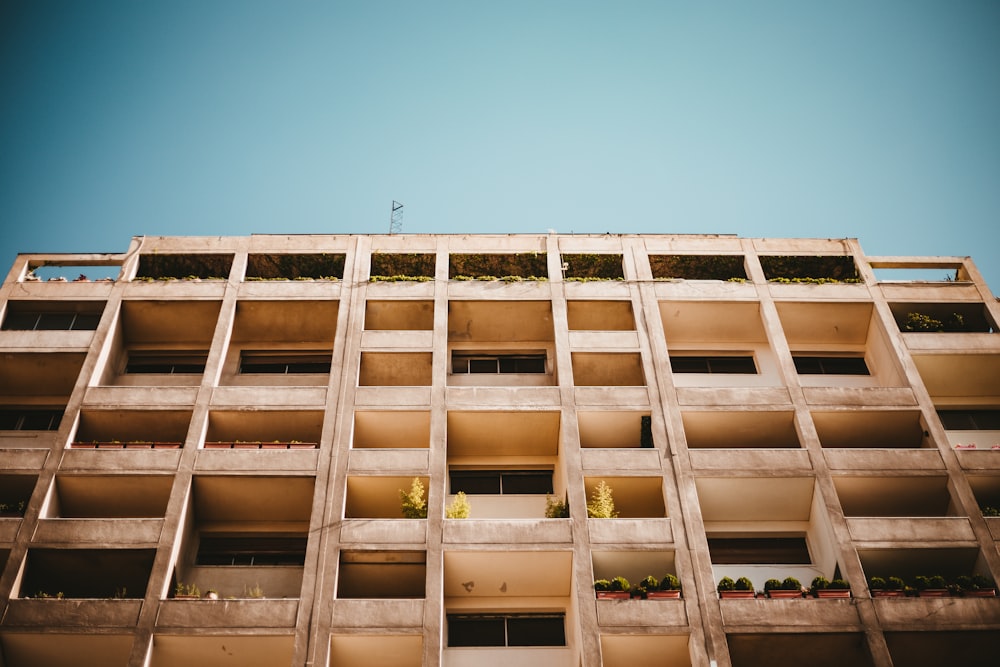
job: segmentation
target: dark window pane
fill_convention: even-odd
[[[197,556],[197,565],[304,565],[306,538],[292,537],[202,537]]]
[[[74,313],[43,313],[39,318],[37,328],[40,330],[69,330],[74,320]]]
[[[950,430],[1000,430],[1000,410],[943,410],[938,412],[945,429]]]
[[[724,374],[756,374],[757,370],[752,357],[713,357],[708,360],[711,373]]]
[[[451,493],[462,491],[467,494],[500,494],[500,474],[495,471],[451,471],[450,476]]]
[[[34,330],[40,316],[36,313],[26,313],[8,312],[3,325],[3,330]]]
[[[243,362],[240,369],[240,373],[256,373],[285,374],[287,365],[283,363],[249,362]]]
[[[172,372],[182,374],[194,374],[203,373],[205,368],[205,364],[187,363],[179,363],[173,365]]]
[[[498,372],[498,363],[496,358],[489,358],[483,359],[469,359],[469,373],[481,373],[494,374]]]
[[[552,471],[506,471],[501,473],[502,481],[502,494],[542,494],[553,493],[552,476]]]
[[[77,314],[77,315],[72,327],[73,330],[95,330],[99,324],[100,318],[100,314]]]
[[[21,415],[20,411],[12,410],[0,410],[0,430],[17,430],[21,420]]]
[[[797,372],[801,374],[823,374],[846,375],[869,375],[869,370],[863,357],[831,357],[795,356],[794,361]]]
[[[544,355],[534,355],[532,356],[519,357],[512,359],[515,370],[511,371],[517,373],[532,373],[541,374],[545,373],[545,359]]]
[[[478,646],[499,647],[505,646],[505,634],[504,619],[500,617],[464,617],[448,616],[448,647],[474,647]]]
[[[793,359],[797,373],[802,374],[823,374],[823,368],[818,358],[814,357],[803,357],[795,356]]]
[[[507,619],[508,641],[507,646],[565,646],[564,620],[562,616],[555,616],[545,617],[512,617]]]
[[[811,563],[805,537],[761,537],[759,538],[708,538],[711,560],[713,564],[807,564]]]
[[[25,411],[23,420],[20,427],[21,430],[54,430],[57,428],[61,418],[61,412],[38,410]]]
[[[452,372],[456,374],[465,374],[469,373],[469,357],[462,357],[455,355],[452,359]]]
[[[705,373],[709,372],[707,359],[703,357],[682,357],[670,357],[671,368],[674,373]]]
[[[330,369],[330,362],[302,362],[300,363],[292,363],[288,364],[287,371],[289,373],[318,374],[329,373]]]

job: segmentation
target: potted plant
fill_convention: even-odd
[[[654,575],[648,575],[641,580],[632,590],[632,597],[639,599],[648,599],[648,593],[657,589],[659,582]]]
[[[622,577],[615,577],[613,580],[599,579],[594,582],[594,586],[597,599],[630,599],[630,587],[629,582]]]
[[[914,578],[914,584],[919,597],[947,597],[949,593],[947,586],[947,582],[942,575],[927,576],[919,575]]]
[[[869,587],[873,597],[905,597],[905,583],[901,578],[892,576],[887,579],[880,577],[873,577],[869,578]]]
[[[668,573],[663,576],[656,588],[647,590],[647,597],[650,599],[679,599],[681,595],[681,585],[679,580],[674,574]]]
[[[561,500],[546,495],[545,518],[569,518],[569,509],[568,504],[565,500]]]
[[[735,581],[730,577],[726,576],[719,581],[717,588],[721,599],[751,599],[755,597],[753,582],[746,577],[741,577]]]
[[[196,584],[186,584],[182,582],[178,582],[175,588],[174,598],[181,600],[196,600],[201,598],[201,592]]]
[[[850,598],[851,596],[849,583],[845,580],[837,578],[832,581],[827,580],[825,577],[819,576],[812,581],[810,589],[813,595],[818,598]]]
[[[765,592],[769,598],[778,599],[790,599],[802,597],[802,587],[800,581],[793,577],[788,577],[782,581],[775,579],[770,579],[765,582]]]
[[[629,599],[631,596],[631,584],[624,576],[617,576],[610,580],[610,592],[622,594],[620,599]]]
[[[996,597],[996,583],[990,578],[983,575],[977,574],[970,576],[961,576],[957,577],[955,582],[958,594],[967,597]]]
[[[464,492],[459,491],[451,503],[445,507],[445,517],[451,519],[465,519],[469,517],[471,512],[471,506]]]
[[[427,507],[424,492],[424,487],[419,478],[412,479],[410,492],[406,492],[399,490],[401,505],[401,512],[404,518],[413,519],[427,519]]]
[[[589,518],[617,518],[618,516],[613,498],[612,488],[606,484],[602,479],[593,491],[590,500],[587,504],[587,512]]]

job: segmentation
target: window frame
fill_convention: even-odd
[[[792,355],[797,374],[802,375],[832,375],[862,377],[871,377],[871,370],[864,355],[837,355],[793,352]],[[811,363],[817,365],[815,370],[806,367]],[[846,369],[842,366],[838,368],[838,364],[847,365]],[[860,369],[856,366],[860,361]]]
[[[448,472],[448,486],[450,494],[455,494],[459,491],[463,491],[468,495],[550,495],[554,493],[554,470],[541,468],[496,469],[492,468],[450,468]],[[528,492],[504,491],[504,477],[510,478],[511,483],[516,477],[527,478],[545,478],[547,482],[546,491]],[[497,479],[496,492],[476,491],[471,491],[456,486],[454,476],[460,476],[484,478],[495,475]]]
[[[262,350],[241,350],[239,358],[238,373],[242,375],[316,375],[329,374],[332,368],[333,360],[332,351],[318,350],[278,350],[274,351]],[[273,367],[275,370],[262,370],[266,367]]]
[[[308,538],[303,535],[266,535],[222,534],[215,533],[200,535],[195,561],[195,566],[246,567],[304,566]]]
[[[208,350],[194,350],[172,351],[156,350],[128,350],[127,356],[122,374],[131,375],[199,375],[204,373],[208,358]],[[135,370],[136,366],[143,370]]]
[[[669,360],[672,373],[677,374],[754,375],[760,375],[760,370],[755,355],[751,353],[721,354],[692,354],[683,353],[679,354],[669,354]],[[730,364],[731,369],[734,362],[741,363],[748,363],[754,370],[726,370],[726,364]],[[690,364],[694,362],[703,362],[703,366],[697,369],[680,366],[681,359]],[[713,363],[717,368],[713,369]]]
[[[4,318],[1,329],[5,331],[95,331],[98,327],[101,317],[101,312],[92,313],[88,312],[36,310],[15,311],[9,310]],[[59,319],[69,318],[68,325],[54,326],[53,318]],[[26,326],[28,320],[32,321],[31,326]],[[46,326],[46,317],[50,320]],[[11,326],[13,318],[15,326]]]
[[[13,431],[57,431],[64,413],[64,408],[30,408],[7,406],[0,406],[0,430]],[[35,428],[25,427],[25,423],[32,417],[47,417],[48,424],[46,428]],[[10,424],[13,428],[4,428]]]
[[[494,613],[446,613],[447,633],[446,648],[518,648],[541,647],[557,648],[566,647],[565,612],[496,612]],[[525,643],[518,639],[511,643],[511,622],[514,621],[515,627],[537,621],[543,622],[559,620],[559,632],[556,640],[562,643],[541,643],[537,642]],[[453,625],[456,621],[460,623],[502,623],[502,643],[497,643],[497,627],[491,630],[493,643],[477,643],[474,637],[467,640],[462,637],[462,633],[456,632],[459,628]],[[523,628],[515,631],[522,636]],[[454,643],[459,639],[461,643]]]
[[[736,535],[716,534],[709,534],[707,538],[711,563],[717,565],[813,565],[813,560],[806,535],[784,534]],[[762,554],[753,558],[740,557],[740,554],[759,552]],[[780,559],[781,555],[790,556]]]
[[[492,352],[453,350],[450,357],[451,375],[543,375],[548,374],[548,356],[546,351]],[[484,370],[490,362],[494,362],[494,370]],[[473,362],[477,363],[479,370],[473,370]],[[532,367],[537,368],[540,361],[540,370],[531,370]]]

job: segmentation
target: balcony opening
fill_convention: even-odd
[[[684,279],[690,280],[743,281],[747,279],[744,256],[740,255],[649,255],[649,262],[654,280]]]
[[[624,280],[623,258],[622,254],[561,254],[561,262],[565,268],[563,278],[569,281],[612,280]]]
[[[290,253],[286,254],[249,254],[245,280],[337,280],[343,277],[346,254],[307,254]]]
[[[430,386],[432,377],[432,352],[362,352],[360,365],[359,386]]]
[[[352,634],[336,635],[331,636],[331,664],[344,667],[422,667],[423,647],[423,638],[420,634],[400,635],[389,635],[381,633],[377,635],[356,635]]]
[[[482,280],[487,279],[517,278],[523,280],[544,280],[548,279],[547,264],[547,255],[543,252],[528,252],[530,253],[481,254],[450,254],[449,259],[449,276],[451,280],[472,279]]]
[[[67,598],[144,598],[155,554],[154,549],[29,549],[19,597],[63,596]]]
[[[37,403],[41,405],[65,404],[75,385],[83,365],[86,355],[82,353],[52,352],[38,353],[3,352],[0,356],[0,404],[16,403],[20,405]]]
[[[899,330],[904,333],[997,333],[997,327],[985,305],[981,303],[955,302],[918,303],[908,302],[896,302],[889,305]]]
[[[959,514],[948,490],[948,478],[939,476],[903,477],[894,476],[862,477],[837,476],[833,479],[845,516],[850,517],[936,517],[955,516]]]
[[[429,477],[417,475],[406,476],[352,475],[347,478],[345,508],[345,519],[403,519],[400,491],[410,491],[413,478],[418,478],[425,489],[429,487]]]
[[[9,474],[0,474],[0,517],[12,517],[17,518],[23,516],[37,481],[37,477],[33,475]]]
[[[688,449],[796,449],[801,447],[794,423],[794,412],[762,411],[684,411],[682,416]]]
[[[159,448],[176,448],[181,446],[185,441],[192,413],[184,410],[108,410],[86,409],[80,412],[79,426],[72,442],[72,447],[91,448],[134,448],[138,449]]]
[[[650,448],[654,447],[651,425],[651,419],[648,413],[625,411],[582,411],[577,412],[581,448]]]
[[[753,565],[782,564],[807,565],[812,563],[805,536],[765,537],[710,537],[708,539],[709,552],[713,565],[747,564]]]
[[[916,630],[907,632],[897,630],[885,632],[885,638],[893,664],[902,667],[936,667],[942,665],[978,665],[989,661],[988,656],[996,656],[1000,650],[1000,635],[994,630],[962,630],[940,631]]]
[[[341,552],[337,591],[337,599],[348,599],[424,598],[426,581],[426,551],[378,550],[351,550]]]
[[[813,412],[812,416],[822,448],[866,448],[891,449],[928,447],[929,443],[925,435],[921,422],[921,414],[917,411],[874,411],[825,412]]]
[[[229,254],[140,254],[139,265],[135,279],[149,279],[153,280],[176,279],[228,279],[234,256]]]
[[[658,667],[662,665],[670,665],[674,667],[691,667],[689,635],[685,634],[670,635],[650,634],[633,635],[611,634],[602,634],[600,638],[603,667]]]
[[[214,410],[209,413],[209,423],[205,441],[205,448],[251,448],[255,445],[262,449],[313,449],[318,447],[322,430],[323,412],[315,410]]]
[[[733,374],[746,374],[753,375],[759,373],[752,355],[743,356],[739,355],[707,356],[684,354],[684,355],[670,355],[671,370],[675,373]]]
[[[945,430],[972,431],[995,431],[1000,430],[1000,410],[990,409],[982,409],[960,410],[943,409],[937,411]]]
[[[859,667],[875,667],[864,633],[837,632],[833,633],[781,633],[768,632],[756,634],[727,634],[727,641],[733,667],[768,667],[774,665],[808,665],[816,667],[841,667],[845,665],[855,665]]]
[[[805,283],[840,282],[853,283],[862,282],[852,256],[795,256],[761,255],[760,260],[767,281],[779,282],[801,282]]]
[[[413,330],[428,331],[433,330],[434,320],[434,301],[396,300],[368,300],[366,304],[365,319],[365,330],[380,331],[386,330],[391,331]]]
[[[430,411],[362,411],[355,411],[353,440],[352,447],[357,449],[408,448],[428,448],[430,444]]]
[[[970,277],[962,262],[920,261],[916,262],[902,261],[868,261],[879,283],[953,283],[970,282]]]
[[[592,551],[592,558],[595,580],[601,579],[610,580],[618,576],[625,577],[634,588],[647,576],[653,576],[660,581],[666,574],[677,574],[674,551],[617,551]]]
[[[555,384],[556,372],[551,362],[555,354],[551,304],[547,301],[453,301],[449,301],[448,331],[449,353],[451,364],[448,380],[450,385],[469,386],[542,386]]]
[[[370,276],[372,281],[386,280],[391,281],[399,280],[408,281],[426,281],[433,280],[435,273],[436,254],[430,253],[386,253],[376,252],[371,254]]]
[[[50,499],[46,512],[47,518],[164,518],[173,482],[172,476],[160,475],[67,475],[61,474],[56,477],[55,492]]]
[[[986,354],[971,351],[963,354],[935,354],[913,353],[913,360],[928,392],[938,408],[960,408],[995,407],[1000,390],[1000,354]]]
[[[217,630],[211,634],[180,634],[172,635],[156,633],[153,637],[150,667],[193,667],[211,664],[218,665],[226,662],[243,667],[269,667],[292,664],[294,651],[294,636],[290,634],[246,634],[233,629],[225,629],[226,635]],[[108,662],[103,664],[126,664]]]
[[[588,386],[630,386],[637,387],[646,385],[641,356],[639,353],[607,353],[573,352],[571,356],[573,369],[574,383],[577,387]]]
[[[588,499],[593,498],[595,490],[602,481],[611,488],[616,512],[619,518],[661,518],[667,516],[662,487],[663,481],[661,477],[623,477],[601,476],[599,477],[585,477],[585,489]]]
[[[83,302],[59,301],[34,302],[10,300],[8,304],[6,315],[3,321],[2,330],[9,331],[93,331],[98,327],[105,304],[103,301],[87,301]]]
[[[53,431],[58,430],[65,408],[24,407],[20,406],[0,406],[0,431],[6,430],[13,431]]]
[[[967,475],[968,481],[972,489],[979,507],[985,516],[1000,516],[1000,475],[977,475]]]
[[[124,665],[128,663],[135,636],[131,630],[126,633],[118,629],[117,634],[92,632],[84,634],[74,632],[62,633],[48,627],[45,632],[5,632],[0,639],[0,647],[5,660],[4,667],[36,667],[41,664],[47,667],[103,667],[107,665]]]
[[[505,614],[447,614],[447,647],[517,647],[540,646],[566,646],[565,613],[507,613]]]
[[[928,576],[941,575],[950,583],[960,576],[970,576],[974,574],[989,575],[989,570],[978,549],[974,547],[957,547],[953,548],[891,548],[881,549],[859,548],[858,553],[866,578],[875,576],[884,578],[899,577],[912,586],[917,576]]]
[[[570,331],[634,331],[636,327],[631,301],[612,301],[568,300],[567,305],[568,327]]]
[[[99,260],[83,261],[74,259],[66,261],[52,260],[29,260],[28,265],[28,272],[23,280],[29,282],[33,281],[74,282],[114,282],[119,276],[121,269],[121,260]]]

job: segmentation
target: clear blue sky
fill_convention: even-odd
[[[1000,292],[1000,1],[953,0],[563,2],[552,0],[379,2],[0,0],[0,266],[9,267],[17,251],[125,251],[132,235],[243,235],[251,233],[386,233],[391,200],[405,203],[404,232],[658,232],[733,233],[749,237],[859,237],[867,254],[971,254],[996,292]]]

